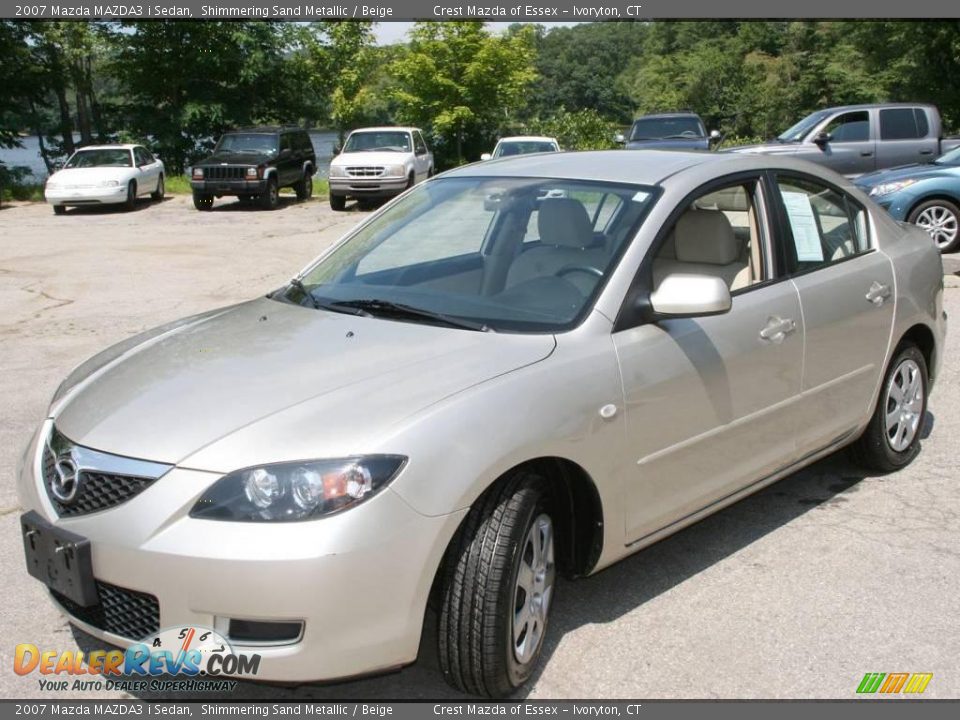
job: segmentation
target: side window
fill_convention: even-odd
[[[924,136],[926,132],[920,133],[917,123],[917,114],[914,108],[894,108],[880,110],[880,135],[882,140],[894,140],[917,139]]]
[[[865,141],[869,141],[869,113],[865,111],[856,111],[842,114],[832,119],[823,130],[832,136],[831,142],[839,143]]]
[[[419,132],[413,132],[415,151],[417,155],[427,154],[427,149],[424,140]]]
[[[917,127],[918,137],[925,138],[928,134],[930,129],[926,111],[921,108],[915,108],[914,111]]]
[[[695,199],[684,209],[655,255],[653,262],[653,280],[655,289],[666,276],[676,273],[688,273],[721,277],[733,292],[766,280],[764,268],[764,245],[761,233],[762,221],[757,210],[759,206],[757,183],[752,181],[714,190]]]
[[[288,149],[291,150],[293,149],[291,141],[291,135],[288,133],[282,133],[280,136],[280,143],[279,148],[281,152]]]
[[[146,159],[146,153],[142,148],[136,147],[138,148],[134,148],[134,155],[137,167],[141,167],[144,166],[150,162]]]
[[[801,272],[829,265],[869,250],[866,212],[843,193],[811,180],[785,177],[780,177],[777,183],[786,216],[788,233],[786,240],[786,263],[789,272]]]

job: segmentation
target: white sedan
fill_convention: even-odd
[[[515,136],[501,138],[497,143],[492,153],[485,153],[481,155],[481,160],[486,160],[519,155],[549,152],[560,152],[560,147],[557,139],[551,137],[537,136]]]
[[[162,200],[164,196],[164,164],[141,145],[115,145],[89,146],[76,151],[68,160],[62,169],[50,176],[45,185],[45,198],[52,206],[56,214],[63,214],[67,206],[107,204],[125,204],[128,209],[133,209],[137,197],[149,194],[153,200]]]

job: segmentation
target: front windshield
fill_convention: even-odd
[[[682,116],[680,117],[656,118],[640,119],[634,122],[629,139],[630,141],[675,138],[702,138],[706,136],[701,122],[696,117]]]
[[[418,310],[422,316],[401,318],[406,321],[430,322],[422,313],[435,313],[497,331],[557,332],[575,325],[585,314],[658,194],[651,187],[540,178],[454,177],[423,184],[374,217],[306,273],[283,294],[286,300],[342,312],[362,306],[376,314],[388,303]]]
[[[778,136],[778,140],[782,142],[799,142],[817,125],[828,116],[829,111],[819,111],[807,116]]]
[[[343,149],[344,152],[363,152],[378,151],[409,152],[411,149],[409,133],[402,131],[370,131],[368,132],[355,132],[350,135]]]
[[[80,150],[73,155],[64,166],[66,169],[104,167],[132,167],[133,163],[130,150],[124,149],[93,149],[89,150]]]
[[[557,150],[556,145],[549,141],[506,141],[508,142],[499,142],[492,156],[496,158],[527,154],[547,152],[553,152]]]
[[[943,165],[960,165],[960,147],[959,147],[944,154],[934,161],[936,164]]]
[[[253,153],[266,154],[273,154],[277,152],[278,138],[275,134],[253,133],[238,133],[223,135],[216,147],[215,152]]]

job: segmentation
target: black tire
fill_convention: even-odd
[[[260,197],[260,203],[262,208],[266,210],[276,210],[279,204],[279,189],[277,181],[275,177],[270,177],[267,181],[264,191]]]
[[[434,168],[431,166],[428,170],[427,177],[429,178],[434,176],[435,172]]]
[[[916,345],[908,342],[902,344],[894,354],[885,374],[876,407],[868,425],[861,437],[851,446],[851,455],[857,463],[867,469],[885,473],[896,471],[910,463],[918,454],[927,405],[928,383],[928,371],[924,356]],[[891,436],[887,423],[888,413],[892,415],[898,406],[894,385],[899,388],[899,381],[903,376],[899,374],[902,368],[910,369],[916,367],[920,380],[919,397],[914,402],[914,406],[919,414],[909,444],[901,448],[894,447],[899,436]]]
[[[408,182],[405,188],[406,190],[410,189],[414,186],[416,182],[414,173],[410,173],[408,177]]]
[[[238,199],[241,205],[248,205],[253,201],[253,196],[248,194],[238,195]]]
[[[126,199],[123,206],[128,210],[132,210],[136,208],[137,188],[136,181],[130,181],[128,185]]]
[[[337,195],[330,193],[329,196],[329,203],[332,210],[337,211],[341,211],[345,210],[346,202],[346,197],[341,195]]]
[[[200,211],[210,211],[213,207],[214,199],[212,195],[195,192],[193,194],[193,202],[196,209]]]
[[[438,647],[440,664],[445,680],[456,689],[472,694],[494,698],[506,697],[529,679],[538,662],[555,593],[555,567],[552,555],[544,573],[550,588],[542,621],[536,641],[525,661],[521,661],[515,651],[514,614],[536,598],[522,595],[518,583],[521,563],[528,564],[528,540],[535,522],[542,523],[545,516],[551,524],[544,481],[537,475],[527,472],[518,472],[491,488],[475,503],[448,548],[442,570]]]
[[[309,171],[305,171],[303,178],[299,182],[295,184],[294,188],[298,201],[304,201],[308,200],[312,197],[313,191],[313,185],[312,176]]]
[[[908,222],[924,228],[933,238],[941,253],[949,253],[960,249],[960,209],[957,204],[948,200],[939,198],[923,202],[912,209],[908,217]],[[931,220],[940,219],[942,223],[921,222],[925,216]]]
[[[159,177],[157,187],[155,191],[151,193],[151,199],[158,202],[163,201],[165,194],[165,185],[164,176],[161,174]]]
[[[53,205],[53,211],[55,215],[62,215],[66,213],[66,207],[62,205]]]

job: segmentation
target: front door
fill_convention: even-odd
[[[651,286],[673,273],[714,274],[726,279],[732,291],[732,308],[727,314],[701,318],[661,320],[614,333],[624,390],[632,476],[625,491],[626,541],[636,542],[776,472],[795,459],[793,432],[801,379],[804,336],[799,296],[792,281],[773,277],[768,224],[760,181],[754,179],[705,193],[690,204],[653,254]]]
[[[861,110],[842,113],[832,118],[813,135],[826,131],[832,139],[819,145],[813,144],[810,139],[805,141],[804,150],[799,156],[826,166],[839,173],[850,176],[871,172],[876,168],[875,138],[871,130],[870,113],[866,110]]]

